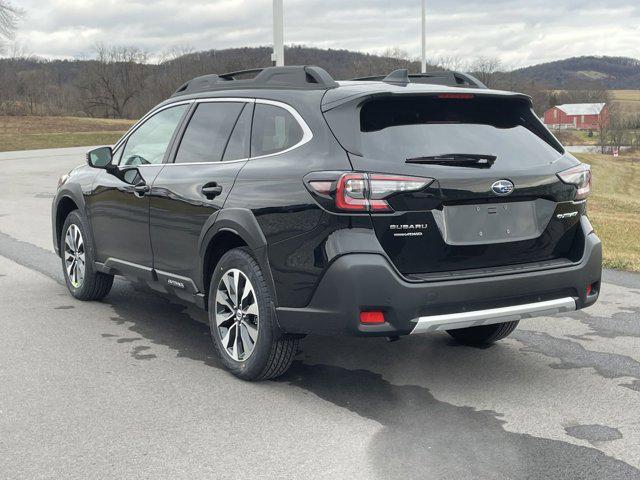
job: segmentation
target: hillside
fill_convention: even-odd
[[[627,90],[632,89],[640,89],[640,60],[622,57],[608,57],[584,56],[546,63],[515,70],[513,73],[516,77],[542,84],[549,88],[558,89],[574,88],[591,84],[601,86],[607,89]]]

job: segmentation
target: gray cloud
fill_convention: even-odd
[[[267,45],[271,42],[271,0],[167,0],[151,1],[129,0],[20,0],[19,5],[27,14],[15,39],[30,53],[47,57],[69,58],[91,56],[92,48],[98,42],[138,46],[156,54],[179,45],[187,45],[199,50],[244,46]],[[504,64],[516,67],[571,56],[592,54],[640,57],[640,3],[636,0],[610,0],[606,2],[593,0],[512,0],[459,1],[428,0],[428,48],[430,57],[454,56],[469,60],[481,56],[499,57]],[[399,47],[413,56],[419,55],[420,43],[419,0],[285,0],[285,40],[287,44],[301,44],[326,48],[343,48],[378,53],[389,47]]]

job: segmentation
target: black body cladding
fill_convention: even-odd
[[[72,171],[57,193],[53,207],[54,244],[60,253],[61,221],[71,201],[85,216],[93,233],[97,270],[128,276],[206,307],[214,264],[229,248],[248,246],[265,275],[282,330],[289,333],[332,332],[379,335],[410,333],[416,316],[460,312],[472,307],[483,308],[569,296],[575,298],[579,309],[596,301],[597,295],[586,296],[586,288],[600,282],[600,245],[586,218],[586,201],[576,199],[576,187],[559,181],[558,173],[579,164],[535,118],[527,96],[488,90],[472,78],[453,75],[424,79],[409,76],[410,83],[363,80],[338,83],[318,67],[289,67],[260,70],[255,78],[241,79],[252,72],[204,76],[190,81],[138,123],[113,149],[118,174],[85,166]],[[389,208],[383,213],[335,208],[343,173],[382,174],[379,186],[368,184],[367,196],[388,185],[383,175],[427,181],[420,191],[397,190],[379,200]],[[405,162],[411,156],[491,154],[496,158],[488,168]],[[460,117],[428,119],[408,110],[389,112],[396,105],[417,105],[424,101],[446,112],[478,111],[472,120]],[[373,307],[389,312],[389,321],[381,327],[361,327],[358,312]],[[491,191],[491,185],[505,179],[516,185],[513,193],[502,198]],[[471,228],[462,229],[456,219],[469,214],[463,206],[472,206],[481,218],[464,217]],[[535,237],[527,238],[532,222],[546,218]],[[495,123],[494,106],[511,120]],[[376,126],[374,115],[386,115],[387,123]],[[484,225],[506,231],[484,233]],[[516,218],[512,211],[531,212]]]

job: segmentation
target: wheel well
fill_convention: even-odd
[[[56,216],[56,237],[59,242],[62,232],[62,228],[67,217],[70,213],[78,208],[77,204],[69,197],[63,197],[59,203],[57,207]]]
[[[231,249],[246,246],[247,244],[237,233],[226,230],[220,232],[213,237],[208,246],[205,254],[203,268],[203,281],[205,296],[205,301],[207,303],[212,274],[218,262],[223,255]]]

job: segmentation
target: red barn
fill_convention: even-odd
[[[567,104],[556,106],[546,111],[544,115],[544,122],[549,128],[562,129],[597,130],[600,125],[608,125],[610,120],[609,109],[605,103],[584,103],[580,104]]]

